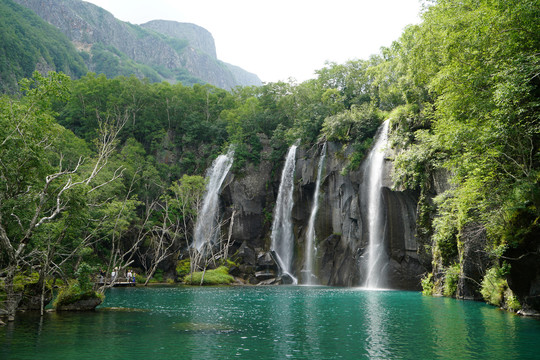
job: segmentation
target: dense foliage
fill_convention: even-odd
[[[79,77],[87,72],[87,68],[81,56],[68,39],[57,29],[43,20],[30,10],[9,0],[2,0],[0,4],[0,52],[0,92],[12,91],[16,88],[18,81],[26,77],[30,77],[36,68],[61,71],[75,77]]]
[[[22,270],[39,269],[41,281],[48,277],[71,277],[84,262],[109,269],[137,260],[149,275],[157,272],[156,264],[166,256],[186,255],[204,184],[202,176],[213,159],[231,144],[236,144],[234,171],[240,175],[248,163],[257,164],[265,155],[279,164],[289,145],[298,140],[307,145],[328,140],[354,147],[347,169],[358,167],[382,119],[390,116],[390,144],[396,151],[394,179],[397,188],[419,192],[417,238],[424,245],[421,250],[433,258],[433,272],[422,281],[426,293],[442,293],[453,297],[459,290],[465,244],[480,242],[496,270],[504,250],[540,240],[539,140],[540,88],[540,24],[537,19],[540,8],[537,1],[442,0],[426,3],[421,24],[408,27],[396,42],[368,60],[354,60],[341,65],[329,63],[317,72],[318,78],[301,83],[281,82],[226,91],[212,86],[159,83],[123,76],[112,78],[91,73],[74,82],[62,74],[53,73],[23,82],[19,96],[0,96],[0,239],[7,250],[0,255],[0,266],[7,275],[6,288],[13,290],[13,276]],[[93,50],[111,67],[126,66],[111,49],[97,47]],[[488,300],[507,290],[505,284],[484,287]],[[451,179],[444,192],[435,193],[435,181],[441,174]],[[271,140],[272,154],[261,154],[263,138]],[[181,272],[184,276],[190,261],[184,261]],[[129,66],[121,69],[126,75],[135,70]],[[229,279],[223,270],[215,271]]]
[[[538,154],[540,115],[540,56],[540,24],[537,20],[540,9],[538,1],[454,1],[443,0],[427,5],[421,25],[409,27],[390,50],[394,57],[395,68],[400,70],[399,83],[405,84],[409,107],[403,109],[393,123],[395,144],[405,150],[397,159],[396,181],[404,187],[420,189],[424,194],[430,191],[431,181],[437,172],[445,171],[451,175],[450,189],[435,199],[436,217],[432,224],[432,241],[436,275],[440,272],[449,272],[442,268],[464,262],[462,252],[466,243],[486,241],[485,248],[495,261],[507,247],[517,247],[525,243],[537,242],[540,237],[539,159]]]

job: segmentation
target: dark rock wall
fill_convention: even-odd
[[[415,238],[416,208],[417,199],[414,193],[408,192],[395,192],[386,187],[383,190],[383,204],[386,212],[385,223],[385,243],[389,259],[389,266],[387,270],[388,283],[388,287],[398,289],[410,289],[421,290],[420,282],[421,277],[426,271],[425,267],[422,265],[418,256],[418,245]]]
[[[368,242],[366,211],[362,203],[361,186],[364,176],[362,169],[343,174],[349,149],[343,149],[339,144],[329,143],[321,184],[320,204],[316,222],[316,240],[315,273],[321,285],[360,286],[364,281],[362,267],[365,260],[363,256]],[[253,261],[253,253],[259,255],[270,250],[270,236],[273,207],[279,186],[281,167],[274,169],[270,161],[264,160],[257,166],[250,168],[240,176],[229,176],[223,187],[222,201],[226,217],[230,217],[234,210],[235,214],[232,235],[236,249],[240,249],[246,262]],[[385,210],[385,246],[388,258],[388,287],[399,289],[420,289],[420,277],[426,270],[418,258],[415,236],[416,206],[417,199],[415,193],[390,191],[389,176],[385,176],[382,205]],[[296,164],[293,216],[295,240],[294,275],[300,279],[304,265],[305,239],[315,188],[318,166],[322,145],[308,149],[298,148]],[[268,155],[269,145],[265,139],[263,151]],[[385,172],[391,171],[391,164],[389,160]],[[257,264],[248,264],[254,269]]]
[[[252,252],[259,253],[269,250],[270,243],[269,241],[273,203],[277,195],[277,189],[274,194],[273,188],[272,163],[264,158],[257,166],[250,164],[244,173],[236,175],[229,173],[222,186],[221,198],[224,218],[229,219],[234,215],[231,238],[234,242],[233,246],[234,250],[248,246],[252,251],[247,251],[244,261],[249,262],[254,259]],[[269,154],[271,150],[268,139],[262,137],[263,154]],[[226,232],[230,231],[227,226]]]
[[[508,285],[518,298],[525,314],[532,311],[535,315],[540,315],[540,245],[536,239],[531,239],[514,248],[509,248],[505,253],[503,259],[507,261],[512,268],[507,276]]]

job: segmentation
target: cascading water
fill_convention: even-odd
[[[292,217],[294,181],[295,165],[295,161],[297,145],[293,145],[289,149],[281,176],[281,180],[274,212],[274,218],[272,226],[271,239],[271,248],[277,256],[277,260],[283,273],[291,277],[295,285],[297,281],[292,274],[292,261],[294,250],[294,239]]]
[[[318,165],[318,170],[314,195],[313,202],[306,235],[305,260],[304,278],[303,283],[307,285],[315,285],[317,281],[313,267],[313,262],[316,252],[315,241],[316,237],[315,228],[315,222],[317,213],[319,206],[319,202],[320,186],[323,168],[326,155],[326,150],[327,144],[324,143],[321,153]]]
[[[384,232],[383,226],[382,195],[381,191],[385,157],[384,149],[387,143],[388,121],[387,119],[380,128],[376,138],[375,143],[366,161],[365,175],[367,182],[364,194],[367,198],[368,205],[367,208],[368,227],[369,237],[367,267],[367,277],[364,283],[364,287],[369,288],[380,288],[385,282],[384,270],[387,260],[383,239]]]
[[[231,146],[226,155],[220,155],[213,161],[212,165],[207,171],[207,176],[208,181],[204,198],[202,208],[197,217],[194,235],[194,247],[200,252],[205,244],[214,244],[218,238],[220,230],[219,225],[220,218],[219,213],[219,194],[222,184],[230,169],[233,162],[234,151]]]

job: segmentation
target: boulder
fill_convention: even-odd
[[[290,285],[294,284],[295,282],[295,280],[290,274],[286,273],[282,273],[278,280],[281,284]]]
[[[83,299],[76,301],[72,303],[59,305],[56,307],[56,311],[94,311],[97,306],[101,304],[103,300],[99,297],[90,297],[92,298]]]
[[[255,273],[255,277],[260,281],[271,279],[276,277],[276,273],[272,270],[261,270],[263,271],[258,271]]]

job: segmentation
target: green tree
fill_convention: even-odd
[[[415,180],[417,173],[443,167],[451,176],[452,189],[439,198],[434,228],[435,254],[438,262],[449,263],[461,249],[464,241],[472,241],[464,230],[468,224],[477,224],[488,233],[489,252],[500,246],[516,246],[537,241],[540,236],[538,182],[539,167],[538,144],[540,105],[537,98],[540,90],[538,51],[540,47],[540,24],[536,21],[539,10],[538,1],[441,0],[426,7],[421,24],[407,29],[394,48],[398,57],[396,67],[403,69],[405,84],[412,84],[411,90],[404,92],[407,102],[418,106],[417,111],[408,111],[412,116],[409,123],[404,116],[394,124],[410,137],[400,143],[405,150],[396,161],[400,177],[414,186],[420,186],[427,192],[428,182]]]
[[[97,176],[105,165],[114,148],[118,127],[111,124],[102,124],[96,155],[85,160],[81,157],[74,159],[65,158],[63,144],[75,140],[68,131],[55,122],[52,110],[53,101],[66,98],[69,79],[64,75],[51,72],[47,78],[36,72],[33,79],[23,82],[25,96],[20,99],[14,99],[4,96],[0,98],[0,156],[1,160],[0,173],[0,186],[3,190],[0,194],[0,241],[2,248],[1,264],[6,274],[5,286],[7,296],[8,314],[13,315],[18,304],[18,300],[13,288],[13,279],[17,271],[39,263],[44,258],[52,261],[53,255],[41,256],[44,251],[50,252],[64,236],[63,226],[69,222],[69,212],[86,207],[88,194],[115,180],[118,174],[104,182],[95,182]],[[43,233],[43,229],[51,230],[56,224],[58,238],[52,238]],[[76,144],[66,147],[71,151]],[[69,257],[76,252],[72,247]]]

